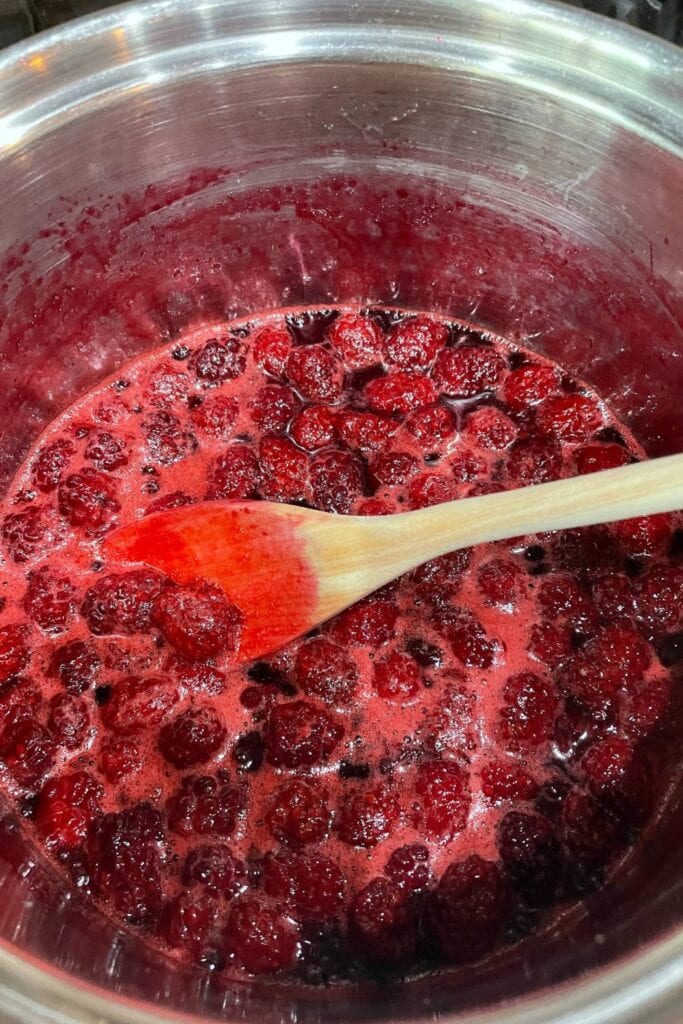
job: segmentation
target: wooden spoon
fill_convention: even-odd
[[[104,541],[108,557],[158,568],[180,585],[199,578],[220,585],[245,615],[239,660],[253,660],[306,632],[396,577],[428,560],[457,549],[522,535],[605,523],[683,508],[683,453],[587,475],[479,497],[468,498],[410,512],[381,517],[341,516],[284,504],[250,501],[211,501],[157,513],[113,531]]]

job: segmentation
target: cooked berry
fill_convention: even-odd
[[[174,832],[183,836],[197,835],[228,836],[232,834],[235,828],[241,804],[240,792],[227,779],[205,776],[190,775],[183,778],[181,787],[169,800],[166,806],[169,828]]]
[[[338,641],[345,645],[379,647],[388,641],[393,635],[399,612],[398,607],[392,602],[380,599],[368,598],[356,604],[336,617],[331,627],[333,634]]]
[[[371,409],[377,412],[392,415],[406,415],[425,406],[431,405],[436,400],[436,392],[430,379],[422,374],[403,371],[395,371],[382,377],[371,380],[365,389],[365,397]]]
[[[152,603],[163,587],[163,579],[158,573],[148,570],[133,570],[125,573],[103,576],[87,591],[81,610],[91,632],[97,636],[113,634],[134,634],[148,631],[151,624]]]
[[[527,746],[534,747],[550,739],[558,705],[558,695],[553,685],[536,674],[529,672],[523,672],[508,679],[503,694],[505,705],[501,712],[501,733],[508,742],[510,749]]]
[[[532,906],[546,906],[552,903],[556,897],[561,879],[561,847],[549,822],[540,816],[512,811],[503,818],[499,828],[498,844],[502,861],[525,901]]]
[[[227,731],[221,719],[208,707],[194,706],[180,715],[162,728],[159,734],[159,748],[164,758],[177,768],[182,769],[193,767],[206,762],[222,745],[227,735]]]
[[[293,926],[269,903],[257,896],[241,896],[233,903],[225,932],[226,950],[234,956],[245,970],[253,974],[264,974],[276,972],[290,966],[296,957],[297,936]]]
[[[69,694],[61,693],[56,695],[51,699],[48,721],[48,727],[56,742],[70,750],[74,750],[82,746],[91,723],[88,706],[82,698]]]
[[[392,328],[388,335],[384,347],[388,362],[405,370],[428,370],[439,352],[447,343],[449,334],[447,325],[424,316],[416,316],[402,321]]]
[[[514,607],[522,585],[522,572],[518,565],[510,559],[496,558],[482,565],[478,572],[478,580],[479,586],[486,599],[492,603],[497,605]]]
[[[206,498],[211,499],[246,499],[256,497],[260,481],[260,472],[257,456],[247,444],[236,443],[227,448],[225,452],[214,459],[208,469]]]
[[[306,701],[299,700],[276,706],[269,716],[264,737],[266,746],[266,761],[277,767],[296,768],[323,763],[329,759],[343,734],[343,728],[339,721],[323,710]]]
[[[418,664],[410,655],[394,652],[375,664],[374,671],[373,684],[379,695],[389,701],[401,704],[407,704],[414,698],[421,688],[421,676]]]
[[[628,826],[641,824],[651,809],[654,790],[651,767],[645,755],[633,743],[618,737],[609,737],[593,745],[584,756],[581,765],[587,779],[589,788],[601,804],[606,807]]]
[[[505,363],[501,356],[493,348],[464,345],[455,348],[446,348],[438,354],[433,373],[434,382],[441,391],[458,398],[468,398],[493,389],[500,383],[505,371]]]
[[[392,419],[369,412],[342,411],[337,414],[336,425],[336,431],[342,443],[354,451],[366,457],[371,456],[386,449],[390,440],[396,432],[396,424]]]
[[[332,817],[330,808],[327,804],[325,791],[303,779],[293,779],[280,786],[273,795],[266,817],[269,829],[275,839],[295,848],[317,843],[325,839],[329,831]]]
[[[187,856],[183,866],[181,878],[183,885],[201,887],[212,893],[221,895],[228,899],[232,898],[246,888],[246,874],[244,865],[233,853],[229,847],[223,844],[204,844],[192,849]]]
[[[454,762],[442,761],[432,761],[419,765],[416,774],[415,787],[416,801],[413,807],[413,816],[416,827],[425,831],[427,835],[447,841],[465,828],[469,813],[470,803],[469,781],[466,772]]]
[[[208,341],[192,355],[188,365],[202,383],[210,386],[214,386],[237,377],[243,373],[246,363],[246,357],[243,343],[237,338],[228,336],[220,341],[216,339]]]
[[[315,452],[334,443],[336,432],[336,414],[327,407],[323,405],[318,406],[314,405],[305,408],[295,417],[290,426],[290,434],[297,445],[309,452]]]
[[[172,948],[180,947],[188,950],[198,958],[209,941],[218,913],[218,909],[212,900],[203,895],[191,892],[182,892],[168,903],[163,910],[161,929],[165,939]]]
[[[110,521],[119,508],[119,504],[115,497],[115,490],[111,478],[99,470],[88,468],[69,476],[60,482],[58,490],[58,509],[72,526],[84,528],[89,531],[94,531]]]
[[[90,824],[101,811],[102,788],[92,775],[84,771],[78,771],[53,778],[46,783],[39,793],[36,814],[36,824],[49,848],[61,850],[77,847],[85,840]]]
[[[107,432],[103,432],[90,438],[84,454],[86,459],[92,462],[97,469],[112,471],[126,465],[129,461],[126,452],[126,444],[123,439]]]
[[[354,660],[342,647],[325,637],[319,636],[304,643],[298,651],[294,669],[296,681],[307,695],[319,698],[331,706],[346,705],[351,702],[356,692],[358,677],[358,668]]]
[[[438,610],[433,617],[434,625],[440,635],[446,639],[456,659],[464,666],[471,668],[489,669],[494,662],[496,651],[494,644],[485,632],[481,624],[472,613],[461,608],[453,607],[446,610]]]
[[[154,920],[159,914],[162,898],[161,875],[161,842],[164,836],[163,824],[160,814],[147,803],[141,803],[118,813],[110,813],[95,822],[89,833],[86,844],[86,855],[91,881],[96,892],[112,904],[113,908],[135,924],[144,924]]]
[[[192,422],[199,431],[218,439],[228,439],[231,435],[238,413],[238,403],[236,399],[219,395],[207,397],[198,408],[192,411]]]
[[[257,393],[251,403],[251,415],[258,428],[265,433],[274,434],[283,433],[299,408],[300,404],[295,394],[287,386],[272,384],[263,386]]]
[[[259,450],[259,460],[262,480],[261,491],[264,499],[291,502],[297,502],[307,497],[309,482],[309,461],[306,455],[285,438],[267,437],[261,443]]]
[[[60,439],[39,450],[38,454],[32,468],[31,473],[34,484],[43,492],[51,492],[56,488],[62,477],[64,471],[75,453],[74,445],[66,439]]]
[[[310,468],[310,478],[313,491],[313,499],[316,507],[324,511],[342,513],[349,512],[354,501],[363,491],[363,478],[362,465],[356,456],[348,452],[334,450],[319,454],[312,460]]]
[[[559,386],[559,376],[555,368],[548,365],[531,363],[513,370],[506,378],[503,388],[503,394],[506,401],[513,410],[522,412],[529,406],[534,406],[558,390]]]
[[[2,524],[2,537],[9,555],[16,563],[23,563],[43,552],[46,536],[45,512],[40,507],[30,507],[20,512],[12,512],[5,517]]]
[[[5,683],[20,672],[27,664],[30,658],[30,652],[27,641],[27,632],[24,626],[20,624],[13,624],[0,627],[0,684]]]
[[[390,835],[397,823],[400,809],[397,798],[387,786],[372,787],[362,786],[345,795],[339,809],[336,826],[340,839],[348,845],[360,847],[373,847]]]
[[[585,445],[575,451],[573,456],[577,472],[582,475],[626,465],[630,461],[628,453],[621,445],[594,443]]]
[[[498,866],[475,854],[462,861],[452,863],[446,870],[437,887],[430,895],[428,907],[428,925],[440,951],[447,960],[456,963],[471,961],[481,957],[494,946],[508,911],[508,892]]]
[[[166,678],[151,676],[130,676],[121,680],[113,686],[110,697],[100,710],[101,720],[109,730],[120,735],[134,735],[145,733],[165,720],[180,697],[177,687]]]
[[[540,429],[546,436],[566,442],[579,442],[585,440],[602,425],[603,419],[599,405],[593,399],[578,395],[566,395],[546,399],[540,406],[537,413],[537,422]]]
[[[417,843],[397,848],[390,856],[385,866],[384,872],[391,882],[403,891],[409,893],[422,890],[428,887],[432,880],[432,874],[429,864],[429,851],[426,846]]]
[[[55,742],[46,728],[37,721],[30,719],[21,718],[8,722],[0,735],[0,759],[19,784],[30,788],[34,786],[50,771],[56,755]]]
[[[278,905],[287,907],[295,917],[306,919],[318,919],[336,916],[342,907],[346,890],[346,881],[340,868],[331,858],[315,852],[295,852],[284,850],[275,855],[270,855],[265,858],[263,870],[263,886],[266,893],[275,899]]]
[[[224,592],[218,586],[207,584],[164,589],[154,600],[151,615],[152,620],[161,630],[168,641],[178,653],[188,660],[200,660],[237,649],[241,633],[242,615],[238,608],[229,602]]]
[[[349,909],[349,936],[354,947],[363,959],[394,966],[406,965],[414,958],[417,945],[417,924],[411,906],[400,889],[386,878],[374,878],[354,896]]]
[[[75,591],[68,578],[54,575],[46,566],[28,575],[28,585],[23,604],[26,615],[44,631],[55,634],[63,631],[74,611]]]
[[[515,762],[490,762],[483,767],[481,775],[482,791],[487,798],[494,802],[513,800],[532,800],[537,793],[538,787],[534,779]]]
[[[313,402],[333,402],[341,395],[343,370],[341,364],[331,351],[320,345],[308,345],[296,348],[291,352],[287,360],[286,371],[288,378],[303,398]]]
[[[58,678],[68,693],[79,694],[90,688],[96,681],[101,662],[99,657],[94,647],[83,641],[76,640],[55,649],[51,656],[48,668],[48,674]]]
[[[99,768],[107,780],[117,784],[121,779],[139,772],[143,765],[140,749],[135,741],[126,737],[119,737],[115,736],[106,739],[102,744],[100,750]]]
[[[267,326],[260,330],[253,340],[252,350],[254,361],[267,373],[275,377],[281,377],[284,373],[287,361],[292,345],[292,340],[291,336],[285,327]]]
[[[347,367],[355,369],[371,366],[381,359],[382,337],[381,332],[376,324],[368,317],[352,313],[348,313],[340,316],[333,322],[327,333],[328,340],[339,353]]]

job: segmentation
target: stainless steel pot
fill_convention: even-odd
[[[683,179],[683,56],[672,47],[592,15],[534,0],[423,0],[397,5],[378,0],[266,0],[250,7],[233,0],[151,0],[73,23],[0,56],[0,335],[0,475],[5,483],[33,437],[71,396],[135,353],[204,315],[234,316],[257,308],[352,299],[436,308],[478,320],[560,359],[605,392],[653,454],[682,447],[683,309],[681,298]],[[683,1015],[683,883],[681,794],[674,788],[660,824],[645,837],[642,852],[587,908],[484,966],[400,987],[360,991],[292,990],[271,983],[237,986],[177,970],[148,951],[139,939],[88,913],[27,844],[9,813],[0,820],[0,1021],[10,1024],[212,1019],[272,1022],[427,1020],[437,1016],[482,1024],[680,1022]]]

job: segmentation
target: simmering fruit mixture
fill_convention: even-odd
[[[233,976],[273,974],[319,983],[377,974],[407,974],[483,958],[518,940],[595,890],[632,843],[665,794],[678,711],[672,667],[679,657],[683,587],[683,547],[679,516],[659,516],[598,528],[522,538],[443,556],[388,585],[308,635],[255,663],[240,663],[241,612],[220,589],[201,580],[180,586],[145,566],[107,562],[102,543],[107,532],[136,518],[203,500],[259,498],[300,504],[340,514],[381,515],[623,465],[644,457],[635,440],[588,387],[537,355],[464,324],[391,310],[332,309],[279,312],[250,321],[205,325],[127,365],[64,412],[38,440],[0,508],[3,566],[0,606],[0,773],[22,817],[63,872],[117,921],[142,932],[166,953]]]

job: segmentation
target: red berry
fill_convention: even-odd
[[[601,740],[593,745],[582,758],[581,766],[587,778],[589,789],[599,802],[627,824],[642,824],[652,810],[653,796],[653,782],[651,768],[644,755],[627,740],[615,736]]]
[[[539,407],[537,414],[537,424],[542,433],[556,440],[567,443],[583,442],[604,423],[601,410],[595,399],[575,394],[547,398]]]
[[[445,609],[437,609],[433,616],[433,624],[438,633],[447,640],[453,653],[460,663],[469,668],[489,668],[493,665],[496,655],[496,646],[487,635],[478,619],[470,611],[455,606]]]
[[[340,723],[325,711],[306,701],[298,700],[276,706],[269,715],[265,730],[266,760],[275,767],[298,768],[323,763],[329,759],[343,734],[343,729]]]
[[[170,466],[184,459],[195,451],[198,445],[197,439],[192,433],[182,430],[179,418],[169,411],[164,409],[154,413],[143,421],[142,426],[146,436],[147,446],[151,460],[163,466]]]
[[[393,602],[370,597],[358,602],[337,616],[332,621],[330,628],[334,637],[344,645],[379,647],[392,638],[399,615],[399,609]]]
[[[327,837],[331,823],[331,812],[325,801],[326,794],[319,787],[300,779],[292,779],[279,787],[274,794],[266,818],[269,829],[275,839],[296,848],[309,844],[319,843]]]
[[[658,724],[667,722],[671,699],[671,683],[668,678],[660,676],[629,685],[628,690],[631,698],[629,715],[624,726],[624,730],[628,736],[636,738],[648,735]]]
[[[275,377],[280,377],[284,374],[288,356],[292,347],[292,340],[291,336],[285,327],[279,327],[272,325],[265,325],[254,338],[252,350],[254,361],[267,373]]]
[[[417,798],[413,815],[415,826],[444,842],[450,841],[454,836],[465,828],[469,814],[470,804],[469,783],[467,773],[458,765],[453,762],[443,761],[432,761],[418,765],[415,787]]]
[[[489,762],[481,771],[482,791],[487,798],[494,802],[506,800],[531,800],[537,793],[538,787],[534,780],[518,765],[512,762]]]
[[[13,624],[0,627],[0,685],[7,682],[20,672],[27,664],[30,658],[30,650],[27,643],[25,626],[18,624]]]
[[[483,392],[493,390],[500,383],[505,371],[505,364],[501,356],[494,348],[479,346],[463,345],[456,348],[443,349],[437,357],[433,372],[434,380],[439,390],[456,397],[463,398],[473,397]]]
[[[232,905],[225,933],[226,950],[234,956],[242,967],[252,974],[274,973],[291,965],[296,956],[297,936],[293,926],[262,898],[254,896],[240,896]]]
[[[331,858],[315,852],[300,853],[283,850],[277,854],[266,856],[263,867],[263,885],[265,892],[276,900],[279,905],[287,908],[301,919],[321,919],[335,916],[342,907],[346,889],[346,881],[338,865]]]
[[[477,959],[490,950],[495,944],[508,909],[508,895],[506,886],[497,865],[475,854],[462,861],[453,863],[447,868],[436,889],[430,895],[428,907],[428,922],[441,953],[448,961],[458,963]]]
[[[620,567],[623,560],[608,529],[601,527],[587,527],[566,531],[562,531],[554,535],[552,546],[553,554],[559,566],[581,579],[589,580],[599,573]]]
[[[397,825],[400,809],[396,796],[385,785],[377,787],[360,787],[344,796],[339,812],[336,827],[340,840],[348,845],[368,848],[376,845],[389,836]]]
[[[347,367],[351,369],[359,369],[373,365],[381,359],[382,336],[378,327],[370,318],[352,313],[346,313],[338,317],[332,324],[328,330],[327,335],[329,341],[340,354]]]
[[[574,452],[573,457],[577,472],[582,475],[626,465],[631,461],[628,451],[620,445],[612,443],[593,443],[582,446]]]
[[[592,585],[592,594],[594,602],[602,618],[610,622],[629,621],[635,619],[635,601],[631,582],[626,576],[615,573],[609,573],[597,578]]]
[[[183,507],[194,503],[196,499],[180,491],[175,491],[163,496],[149,504],[144,512],[145,516],[158,512],[166,511],[175,508]]]
[[[356,456],[348,452],[334,450],[316,455],[311,463],[310,474],[314,503],[321,510],[343,514],[349,512],[354,501],[363,491],[363,473],[362,464]]]
[[[244,371],[246,364],[246,354],[244,344],[238,339],[234,337],[226,337],[220,341],[214,338],[208,341],[192,355],[188,365],[190,369],[194,371],[199,381],[206,385],[215,386],[240,376]]]
[[[259,460],[261,469],[262,483],[261,489],[263,497],[269,500],[292,502],[303,499],[307,495],[309,483],[309,461],[307,455],[285,438],[267,437],[262,439],[259,450]]]
[[[479,567],[477,577],[479,586],[486,599],[493,604],[511,607],[516,605],[522,583],[522,571],[516,563],[508,559],[496,558]]]
[[[151,570],[139,569],[120,574],[112,574],[101,578],[87,591],[81,611],[91,632],[96,635],[147,633],[151,626],[151,611],[154,600],[163,587],[163,577]]]
[[[173,832],[186,837],[195,834],[200,835],[229,836],[234,831],[241,805],[240,792],[225,779],[208,776],[189,775],[182,779],[181,789],[168,800],[166,807],[169,827]]]
[[[214,438],[224,440],[229,439],[238,414],[238,402],[236,398],[225,396],[219,394],[207,397],[199,407],[192,410],[191,415],[192,420],[197,429]]]
[[[30,507],[23,511],[9,514],[4,518],[2,526],[2,536],[7,548],[9,556],[17,563],[27,562],[37,554],[45,553],[46,537],[46,528],[45,513],[43,509],[36,507]]]
[[[581,651],[584,656],[612,674],[618,677],[620,684],[627,684],[642,678],[652,662],[653,653],[649,644],[634,630],[624,626],[614,625],[603,628],[598,635],[589,641]]]
[[[422,449],[429,452],[440,450],[446,442],[453,438],[457,430],[457,420],[455,414],[446,406],[436,404],[419,409],[410,415],[406,422],[407,429]]]
[[[242,615],[238,608],[229,602],[224,592],[217,585],[199,584],[195,586],[187,586],[166,589],[157,596],[152,607],[152,620],[161,630],[168,641],[179,654],[190,661],[204,659],[227,652],[233,653],[238,647],[241,634]]]
[[[86,468],[65,478],[58,486],[58,507],[60,512],[72,526],[82,527],[89,531],[96,530],[106,524],[119,509],[119,504],[115,497],[114,482],[104,473],[96,469]]]
[[[93,462],[96,468],[105,471],[112,471],[128,464],[128,458],[126,454],[126,444],[124,439],[107,432],[103,432],[90,439],[84,453],[85,458]]]
[[[194,706],[179,715],[171,722],[163,727],[159,735],[159,748],[164,758],[179,769],[190,768],[206,762],[223,744],[227,735],[225,725],[210,707]]]
[[[176,896],[164,907],[162,923],[162,933],[168,944],[174,948],[182,948],[191,952],[198,959],[210,940],[217,917],[217,908],[211,899],[195,893],[185,891]]]
[[[449,336],[448,328],[444,323],[420,315],[403,320],[394,326],[387,337],[384,347],[388,362],[405,370],[428,370],[439,352],[447,343]]]
[[[422,890],[428,887],[432,880],[432,874],[429,864],[429,852],[427,847],[417,843],[400,847],[393,851],[385,866],[384,873],[396,887],[406,893],[410,893]]]
[[[333,443],[336,435],[336,420],[335,415],[327,406],[313,406],[305,407],[293,420],[290,427],[290,434],[297,445],[309,452],[315,452]]]
[[[92,646],[82,641],[73,641],[56,649],[51,656],[47,671],[49,676],[58,677],[67,692],[78,695],[92,686],[95,681],[101,663],[98,655]]]
[[[27,616],[42,629],[47,632],[58,633],[65,629],[68,620],[74,611],[74,589],[67,578],[52,576],[48,567],[44,567],[28,574],[28,586],[23,602],[23,608]]]
[[[467,449],[462,449],[458,448],[456,453],[449,459],[450,469],[454,479],[460,483],[466,483],[474,480],[486,471],[486,464],[480,456]]]
[[[535,438],[517,440],[513,445],[508,456],[507,469],[509,478],[521,486],[525,486],[552,481],[560,478],[562,474],[562,452],[552,441]]]
[[[517,412],[523,412],[530,406],[537,404],[557,391],[559,382],[556,369],[550,366],[532,363],[523,366],[509,373],[506,379],[503,389],[503,396],[508,405]]]
[[[549,822],[540,816],[517,812],[509,812],[501,821],[498,832],[498,845],[503,864],[512,877],[524,900],[532,906],[546,906],[552,903],[557,893],[561,877],[561,847]]]
[[[574,856],[578,857],[581,862],[596,866],[604,865],[619,845],[615,827],[610,817],[589,795],[573,789],[567,796],[562,806],[560,827],[563,843]]]
[[[400,451],[391,451],[376,458],[371,465],[372,474],[382,484],[389,486],[404,485],[417,470],[419,465],[417,459],[409,453]]]
[[[36,720],[17,717],[6,724],[0,736],[0,759],[19,784],[28,787],[33,787],[51,770],[55,757],[55,743],[47,729]]]
[[[86,837],[89,825],[101,811],[100,802],[102,795],[102,788],[88,772],[80,771],[59,776],[48,781],[39,794],[36,813],[36,824],[48,848],[60,850],[78,847]]]
[[[136,735],[148,732],[167,718],[170,711],[179,699],[178,689],[168,679],[154,676],[130,676],[120,681],[112,688],[110,697],[100,710],[102,721],[108,729],[120,735]]]
[[[142,924],[154,920],[160,911],[162,896],[160,843],[164,836],[162,816],[147,803],[141,803],[117,813],[110,813],[98,820],[90,830],[86,844],[86,852],[91,881],[96,892],[112,903],[114,909],[134,923]]]
[[[403,892],[388,879],[374,878],[354,896],[349,908],[348,923],[350,941],[357,953],[364,959],[394,966],[406,965],[415,957],[417,946],[417,929],[414,914]]]
[[[337,431],[341,441],[354,451],[366,456],[370,456],[385,449],[397,428],[396,421],[370,412],[351,411],[339,412],[337,419]]]
[[[368,499],[359,505],[357,511],[357,515],[362,516],[388,515],[393,514],[394,510],[388,503],[380,499]]]
[[[39,451],[31,470],[32,480],[40,491],[49,492],[55,489],[60,481],[64,470],[75,453],[75,449],[71,442],[65,439],[60,439],[46,446]]]
[[[457,489],[454,482],[449,478],[429,471],[413,478],[410,482],[408,489],[408,502],[411,509],[417,509],[429,507],[442,503],[454,500],[457,495]]]
[[[465,435],[472,443],[487,450],[501,450],[509,447],[515,440],[518,434],[518,430],[514,423],[504,413],[492,406],[482,406],[474,410],[467,418],[465,426]]]
[[[183,885],[188,886],[197,885],[201,886],[213,894],[219,894],[229,899],[240,893],[246,886],[246,873],[244,864],[236,858],[228,846],[221,844],[206,844],[192,849],[188,854],[183,867],[181,876]]]
[[[48,725],[50,732],[58,744],[66,746],[69,750],[74,750],[82,746],[88,729],[90,725],[90,718],[88,707],[82,698],[66,693],[61,693],[53,696],[50,702]]]
[[[163,407],[186,398],[190,388],[190,381],[186,374],[177,370],[170,365],[162,363],[150,376],[148,380],[148,386],[145,391],[145,398],[158,407]],[[98,411],[100,418],[102,414]]]
[[[404,416],[422,407],[432,405],[435,401],[437,396],[431,380],[422,374],[403,371],[393,371],[386,375],[372,380],[366,385],[364,394],[369,407],[379,413]]]
[[[340,397],[342,389],[343,370],[341,364],[332,352],[321,345],[307,345],[294,348],[288,357],[286,370],[288,378],[303,398],[313,402],[334,402]]]
[[[410,703],[420,690],[421,682],[421,676],[420,669],[416,661],[408,655],[398,652],[393,652],[382,660],[374,664],[373,684],[378,694],[386,700],[403,705]]]
[[[670,565],[651,568],[633,583],[637,614],[648,637],[652,637],[675,628],[679,622],[683,611],[683,566]]]
[[[586,632],[594,630],[597,620],[595,609],[588,594],[572,576],[559,573],[553,573],[542,580],[537,594],[543,615],[553,622],[560,620],[568,622],[574,629]]]
[[[116,783],[126,776],[137,773],[142,767],[142,759],[138,745],[132,740],[125,737],[108,737],[103,740],[100,751],[99,767],[109,782]]]
[[[510,749],[516,749],[521,746],[536,746],[550,739],[558,706],[558,696],[554,686],[549,682],[532,672],[522,672],[509,678],[506,683],[503,694],[505,706],[501,711],[501,732]]]
[[[648,556],[665,551],[671,540],[673,532],[673,521],[671,516],[667,514],[662,514],[635,518],[615,523],[611,529],[623,551],[631,557]]]
[[[280,434],[285,432],[290,422],[300,407],[300,403],[291,389],[283,385],[272,384],[261,387],[250,404],[252,418],[259,429],[265,433]]]
[[[212,500],[219,499],[242,500],[256,497],[260,481],[259,463],[255,452],[246,444],[237,443],[229,446],[224,453],[211,461],[208,468],[206,498]]]
[[[550,622],[534,623],[531,629],[530,640],[528,650],[532,657],[551,668],[558,668],[572,653],[570,628],[565,623],[555,624]]]
[[[435,606],[442,606],[449,605],[462,584],[463,575],[469,567],[472,557],[472,549],[461,549],[425,563],[412,572],[411,577],[418,598]]]
[[[304,643],[298,651],[295,666],[295,679],[307,695],[317,697],[332,706],[347,705],[353,700],[356,692],[358,679],[358,668],[354,660],[343,648],[324,636],[318,636]]]

